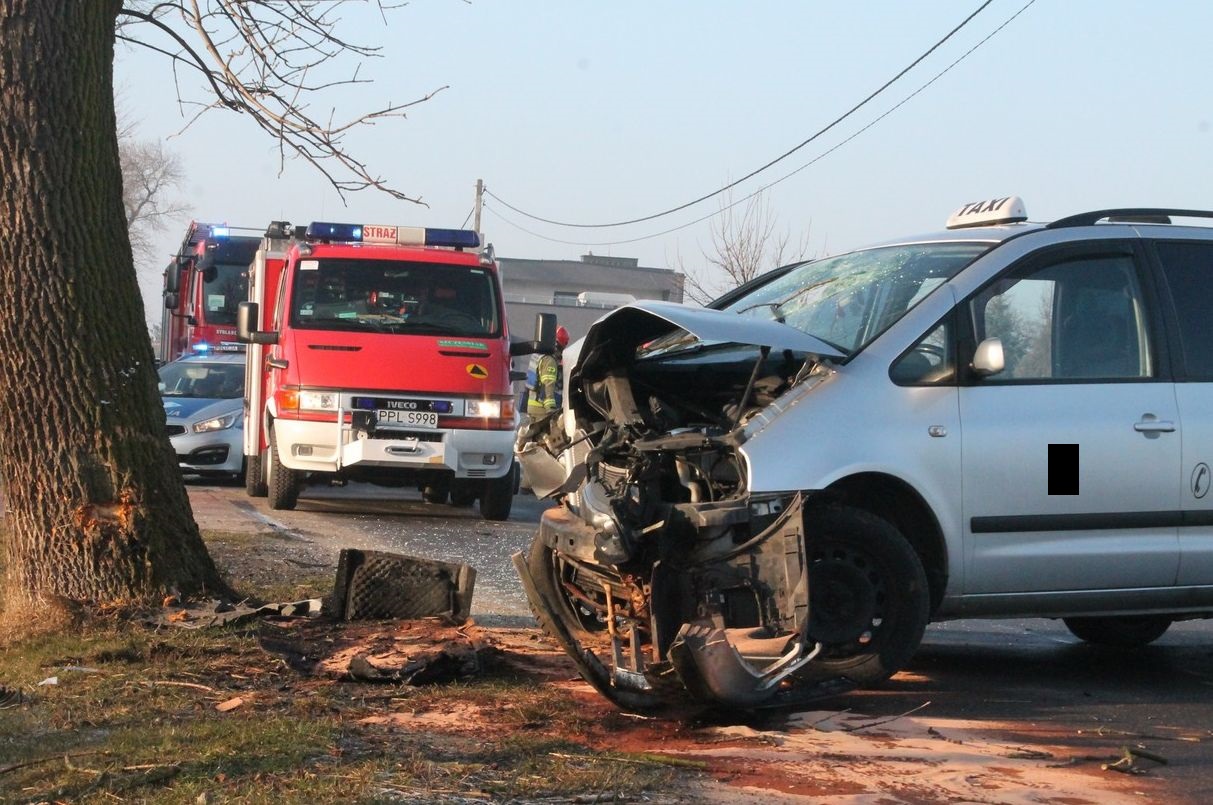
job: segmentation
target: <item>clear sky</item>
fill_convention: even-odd
[[[906,67],[981,4],[978,0],[895,2],[731,2],[415,0],[382,19],[366,5],[353,2],[342,11],[344,37],[384,49],[360,71],[375,82],[312,100],[317,115],[336,105],[338,119],[449,87],[407,115],[351,135],[348,148],[399,189],[425,199],[425,208],[367,190],[342,201],[312,167],[289,160],[281,173],[275,143],[241,116],[214,110],[186,130],[164,56],[120,45],[115,69],[118,90],[143,139],[163,138],[188,166],[183,196],[193,213],[162,234],[163,258],[140,271],[153,279],[145,293],[149,320],[159,320],[158,276],[191,218],[260,228],[275,218],[460,227],[472,209],[476,179],[509,204],[542,217],[582,223],[604,223],[643,216],[685,203],[739,178],[810,137]],[[967,201],[1011,194],[1023,196],[1032,221],[1111,206],[1213,207],[1213,4],[1202,0],[1039,0],[919,94],[892,110],[1024,7],[1028,0],[996,0],[923,63],[829,133],[733,191],[735,200],[821,157],[768,191],[771,210],[795,240],[807,236],[813,254],[835,253],[896,236],[941,228],[948,214]],[[572,260],[587,252],[633,257],[655,267],[702,266],[710,241],[708,222],[627,244],[717,211],[719,198],[655,221],[610,229],[569,229],[531,221],[489,198],[482,227],[499,256]],[[188,99],[205,99],[201,85],[183,73],[182,90]]]

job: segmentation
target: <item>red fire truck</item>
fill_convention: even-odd
[[[554,349],[555,317],[540,315],[534,341],[510,342],[498,268],[490,246],[482,250],[477,231],[314,222],[304,229],[277,222],[270,226],[250,270],[249,301],[239,304],[237,336],[248,345],[245,440],[248,492],[268,496],[271,509],[292,509],[305,482],[359,480],[392,486],[417,485],[427,501],[469,505],[478,498],[483,518],[502,521],[508,517],[518,482],[512,447],[518,416],[511,384],[511,357]]]
[[[239,228],[191,221],[176,257],[166,268],[164,278],[164,313],[162,317],[160,359],[166,363],[185,354],[212,351],[234,351],[241,348],[236,340],[235,320],[238,303],[247,298],[247,271],[261,242],[261,237],[231,234]]]

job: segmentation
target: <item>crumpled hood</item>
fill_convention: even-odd
[[[573,366],[571,374],[598,374],[612,366],[629,363],[637,347],[677,329],[686,330],[704,342],[739,344],[770,347],[772,351],[789,350],[814,354],[820,357],[840,358],[845,356],[834,347],[816,337],[779,322],[740,316],[733,312],[653,300],[641,300],[612,311],[591,326],[586,336],[569,350],[565,361]]]

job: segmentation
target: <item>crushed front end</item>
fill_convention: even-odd
[[[599,321],[576,352],[564,411],[532,426],[518,451],[537,494],[552,496],[562,504],[545,512],[530,552],[514,558],[532,606],[545,629],[563,645],[588,681],[623,708],[645,708],[685,697],[742,709],[836,693],[850,685],[843,680],[798,675],[822,650],[809,636],[809,576],[802,492],[751,495],[742,448],[749,425],[793,386],[816,382],[826,373],[819,353],[824,346],[777,325],[756,328],[761,341],[715,340],[713,326],[734,327],[737,315],[643,302]]]

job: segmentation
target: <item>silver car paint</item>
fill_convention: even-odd
[[[171,437],[170,441],[178,457],[187,456],[196,450],[209,447],[224,446],[228,447],[227,460],[221,464],[193,465],[181,460],[179,465],[183,473],[216,474],[239,474],[243,468],[243,399],[223,399],[205,407],[185,418],[166,417],[167,425],[177,425],[185,428],[185,432]],[[238,414],[237,423],[228,429],[198,433],[193,432],[192,425],[232,413]]]
[[[241,473],[244,465],[243,449],[244,423],[243,396],[235,398],[220,399],[185,416],[173,416],[166,410],[166,425],[184,428],[183,432],[169,438],[175,453],[179,456],[189,456],[193,451],[203,448],[221,446],[228,446],[227,460],[221,464],[196,465],[179,461],[179,467],[184,474],[233,475]],[[240,353],[219,352],[211,354],[193,354],[182,357],[178,361],[188,363],[246,364],[245,356]],[[194,432],[193,425],[231,413],[239,413],[236,424],[226,429],[201,433]]]
[[[1178,407],[1175,384],[1164,382],[1022,386],[1000,396],[1008,387],[899,387],[889,379],[889,365],[964,299],[1017,260],[1053,244],[1158,235],[1127,223],[1049,230],[1033,223],[941,233],[881,245],[959,240],[986,240],[999,245],[929,295],[852,360],[841,366],[828,365],[748,422],[742,451],[751,493],[822,489],[856,473],[880,473],[903,481],[921,497],[935,517],[945,538],[949,577],[944,599],[934,617],[1105,614],[1151,611],[1206,611],[1213,607],[1213,528],[1186,528],[1180,540],[1174,528],[1122,529],[1117,532],[1025,532],[1009,535],[974,535],[968,525],[973,514],[987,511],[1040,513],[1040,463],[1024,459],[1024,439],[1079,441],[1112,487],[1099,496],[1058,496],[1047,500],[1049,514],[1183,509],[1213,510],[1213,495],[1196,498],[1189,480],[1213,439],[1213,424],[1190,413],[1213,410],[1211,384],[1182,384]],[[1156,446],[1132,431],[1133,421],[1145,412],[1180,422],[1183,410],[1192,419]],[[1093,425],[1082,409],[1108,403],[1125,437]],[[1014,448],[1001,468],[981,463],[993,437]],[[1166,236],[1211,239],[1209,229],[1168,227]],[[1069,423],[1041,421],[1057,404],[1071,410]],[[961,412],[973,423],[972,449],[966,451]],[[566,366],[576,363],[581,343],[566,352]],[[734,340],[757,344],[760,338],[741,336]]]

